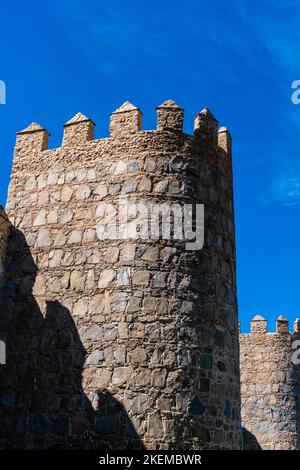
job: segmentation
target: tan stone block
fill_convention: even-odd
[[[73,189],[71,187],[67,186],[63,186],[61,193],[61,200],[64,202],[69,202],[71,200],[73,193]]]
[[[93,378],[94,386],[97,388],[102,389],[100,388],[107,389],[111,381],[112,373],[106,369],[96,368],[96,369],[93,374]]]
[[[60,266],[61,260],[63,256],[64,252],[61,248],[60,250],[55,250],[50,252],[49,255],[49,265],[51,268],[55,268],[59,266]]]
[[[75,197],[77,201],[82,201],[88,199],[91,194],[91,188],[87,185],[80,185],[82,186],[78,186],[75,193]]]
[[[46,220],[47,212],[44,208],[43,210],[41,210],[35,218],[33,222],[33,226],[39,226],[44,225],[46,224]]]
[[[141,191],[143,191],[150,192],[152,188],[152,183],[151,179],[145,176],[143,176],[140,181],[138,186],[138,190]]]
[[[65,235],[63,230],[59,230],[56,235],[54,239],[53,245],[56,246],[64,246],[66,243],[66,239],[67,241],[66,235]]]
[[[132,375],[132,368],[130,367],[117,367],[113,372],[112,379],[112,383],[113,385],[122,386],[126,384],[128,382]]]
[[[103,199],[108,193],[106,185],[103,184],[98,184],[94,190],[95,195],[100,199]]]
[[[67,243],[70,244],[77,243],[81,243],[82,239],[82,235],[83,235],[81,230],[73,229],[75,230],[72,230],[69,236]]]
[[[96,231],[94,229],[88,228],[89,229],[85,229],[83,235],[83,242],[87,242],[95,240],[96,236]]]
[[[79,291],[84,291],[85,285],[85,280],[86,276],[80,271],[73,270],[70,277],[70,285],[71,289]]]
[[[144,286],[149,284],[150,276],[150,275],[149,271],[137,271],[133,273],[133,284],[135,285]]]
[[[68,289],[70,284],[70,272],[66,272],[62,275],[61,280],[61,284],[63,289]]]
[[[50,224],[56,224],[58,220],[58,217],[57,210],[53,209],[51,210],[50,210],[47,216],[47,223]]]
[[[105,260],[108,262],[112,263],[116,263],[118,260],[120,251],[119,248],[115,247],[110,247],[107,252],[105,256]]]
[[[87,314],[89,305],[89,301],[88,297],[84,297],[75,302],[73,309],[73,315],[76,316],[81,316],[81,317]]]
[[[37,296],[41,296],[45,295],[46,291],[46,280],[44,276],[40,274],[39,273],[36,277],[33,288],[33,295]]]
[[[36,245],[39,247],[47,247],[51,246],[52,242],[50,232],[48,229],[42,229],[38,234]]]
[[[73,218],[74,213],[73,210],[69,209],[62,210],[59,216],[59,223],[63,225],[66,224],[72,220]]]
[[[26,180],[25,187],[25,191],[31,191],[36,189],[37,184],[35,176],[31,176]]]
[[[130,354],[131,360],[133,363],[145,363],[147,360],[147,354],[146,350],[140,347],[136,347]]]
[[[152,373],[151,384],[152,386],[160,388],[164,388],[166,381],[167,373],[166,369],[155,369]]]
[[[49,195],[48,191],[42,191],[38,193],[38,205],[44,205],[48,204],[49,200]]]
[[[111,269],[108,269],[101,272],[98,284],[99,289],[100,288],[105,288],[109,286],[115,278],[116,277],[116,273],[115,271]]]

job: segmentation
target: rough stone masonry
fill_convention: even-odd
[[[299,432],[300,412],[300,319],[296,320],[294,324],[294,332],[290,334],[288,321],[283,315],[279,316],[276,322],[276,333],[267,333],[267,321],[260,315],[256,315],[251,322],[251,332],[240,334],[241,387],[242,405],[242,417],[244,444],[244,449],[287,450],[300,450],[300,437]]]
[[[169,100],[157,108],[157,131],[142,131],[142,113],[128,101],[111,115],[109,139],[94,140],[94,122],[79,113],[65,125],[62,148],[48,150],[48,131],[34,123],[18,134],[6,213],[0,208],[0,340],[7,348],[7,364],[0,367],[0,449],[33,449],[78,448],[89,449],[239,449],[299,449],[300,387],[299,364],[292,360],[295,343],[300,340],[300,320],[295,321],[294,333],[290,333],[287,320],[280,315],[276,323],[276,333],[268,333],[265,318],[256,315],[251,322],[251,334],[240,334],[241,382],[243,445],[241,441],[234,228],[232,196],[231,139],[226,128],[217,129],[217,121],[206,108],[195,117],[193,137],[183,133],[183,109]],[[205,204],[205,243],[202,251],[187,251],[185,241],[170,239],[145,239],[146,220],[140,220],[140,237],[104,237],[114,232],[113,213],[119,202],[125,198],[135,202]]]
[[[4,288],[1,295],[0,340],[8,346],[8,364],[1,367],[0,448],[151,448],[172,449],[241,448],[236,320],[234,240],[232,201],[231,140],[225,128],[217,129],[217,122],[207,109],[196,115],[194,136],[183,135],[183,111],[171,100],[157,107],[157,131],[141,131],[142,113],[128,102],[111,115],[110,139],[94,140],[94,123],[79,113],[65,125],[62,149],[48,150],[48,133],[39,125],[33,124],[18,134],[7,208],[9,217],[0,209],[0,288]],[[295,321],[293,334],[289,333],[288,322],[282,315],[276,322],[276,333],[268,333],[265,318],[256,315],[251,322],[251,334],[240,334],[241,361],[243,445],[245,449],[299,449],[299,365],[292,362],[293,345],[299,338],[299,320]],[[205,203],[205,244],[202,252],[187,252],[182,242],[171,240],[145,240],[142,224],[140,238],[106,240],[99,227],[112,231],[114,206],[126,197],[133,201],[188,203]],[[103,203],[110,209],[105,213]]]
[[[0,448],[31,449],[79,448],[88,449],[238,449],[242,447],[238,329],[235,269],[235,238],[232,181],[231,138],[226,128],[218,128],[218,122],[206,108],[195,117],[193,136],[183,133],[183,111],[174,101],[168,100],[157,108],[157,130],[142,131],[142,112],[128,101],[110,116],[110,138],[94,139],[94,122],[80,113],[65,124],[62,147],[48,150],[48,132],[36,122],[18,133],[6,210],[9,220],[1,213],[0,261],[2,267],[5,258],[5,281],[1,298],[0,335],[7,344],[7,365],[0,367],[1,390],[0,415]],[[202,250],[187,251],[184,239],[147,239],[141,235],[133,239],[104,237],[98,226],[113,230],[112,210],[124,195],[131,201],[145,200],[154,203],[205,204],[205,242]],[[111,209],[104,211],[104,202]]]
[[[65,125],[62,148],[48,150],[48,132],[36,123],[18,133],[6,210],[12,225],[6,253],[6,277],[1,318],[1,335],[7,339],[8,365],[1,369],[2,406],[1,447],[29,448],[141,448],[156,449],[240,448],[241,443],[237,316],[235,274],[235,254],[230,137],[225,127],[217,130],[217,122],[207,109],[196,115],[194,137],[183,133],[183,111],[174,101],[167,101],[157,108],[158,122],[157,131],[141,131],[142,113],[128,102],[111,115],[109,139],[94,140],[94,122],[79,113]],[[99,223],[110,225],[110,214],[103,214],[103,202],[112,205],[123,195],[135,201],[141,198],[154,202],[205,203],[205,247],[199,252],[188,252],[182,240],[109,240],[99,237],[97,230]]]

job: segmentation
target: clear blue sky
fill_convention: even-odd
[[[62,138],[62,125],[79,110],[96,121],[96,138],[107,136],[110,113],[127,99],[143,109],[145,130],[155,128],[155,106],[170,97],[186,109],[184,130],[191,133],[193,116],[207,105],[223,125],[229,126],[234,142],[234,162],[239,308],[243,329],[248,331],[250,318],[259,312],[265,315],[272,331],[276,316],[284,313],[292,322],[300,313],[299,271],[300,267],[300,107],[291,103],[291,82],[300,78],[300,1],[286,0],[209,0],[141,0],[105,0],[18,1],[1,4],[1,48],[0,79],[7,83],[7,105],[0,105],[0,203],[5,204],[16,132],[35,120],[52,132],[50,147],[59,146]]]

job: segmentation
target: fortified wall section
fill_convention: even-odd
[[[145,446],[150,449],[241,449],[239,359],[235,267],[235,244],[230,136],[226,128],[218,128],[218,122],[206,108],[196,116],[194,136],[183,134],[183,110],[174,102],[169,100],[157,108],[158,125],[156,131],[142,131],[142,111],[127,102],[110,116],[110,138],[94,140],[94,122],[79,113],[65,125],[62,147],[48,151],[48,132],[35,122],[18,134],[6,211],[15,228],[8,248],[5,302],[1,316],[7,319],[6,328],[10,338],[9,361],[2,387],[2,409],[1,446],[27,449],[74,448],[122,449]],[[124,198],[132,202],[205,204],[205,236],[203,250],[187,250],[185,239],[154,239],[145,236],[146,220],[142,220],[136,237],[114,236],[114,215]]]
[[[267,333],[267,322],[262,316],[258,315],[251,320],[251,334],[240,334],[240,355],[242,410],[242,421],[245,449],[260,448],[268,450],[291,450],[300,448],[299,430],[300,408],[300,365],[300,319],[296,320],[294,324],[294,332],[290,334],[288,320],[281,315],[276,322],[276,333]]]

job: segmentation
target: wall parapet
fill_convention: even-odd
[[[194,133],[193,137],[197,140],[201,139],[211,144],[215,147],[216,145],[227,153],[231,153],[231,137],[226,127],[220,127],[218,130],[218,121],[207,108],[205,108],[196,115],[194,122]],[[111,139],[124,139],[142,131],[142,111],[127,100],[110,115],[109,134]],[[80,112],[64,124],[64,133],[62,143],[62,147],[74,147],[83,145],[91,142],[95,140],[94,133],[95,122]],[[157,125],[156,129],[149,132],[170,132],[183,133],[184,115],[184,110],[174,100],[167,100],[156,108],[157,118]],[[17,133],[17,141],[15,150],[15,154],[23,154],[31,149],[40,152],[48,149],[49,133],[46,129],[34,121],[25,129]]]

